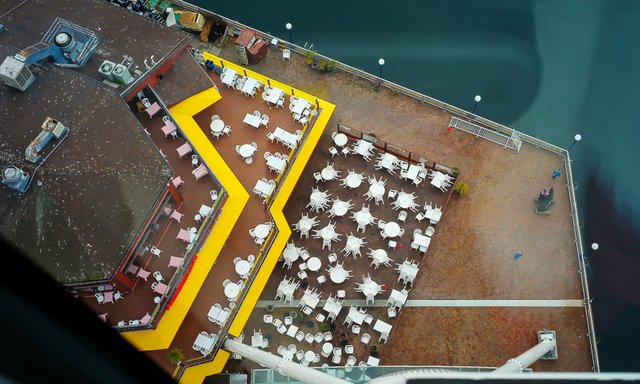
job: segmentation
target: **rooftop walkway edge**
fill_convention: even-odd
[[[162,317],[155,329],[122,333],[123,337],[140,350],[144,351],[148,350],[167,349],[175,336],[210,270],[225,243],[215,239],[227,238],[249,199],[249,195],[197,124],[192,116],[222,98],[215,88],[210,88],[187,99],[170,109],[171,114],[193,149],[200,157],[209,170],[216,169],[215,175],[228,195],[225,207],[204,244],[198,253],[190,273],[172,306]]]
[[[234,336],[240,335],[257,303],[260,296],[291,234],[291,229],[284,215],[283,210],[312,154],[329,122],[335,108],[335,105],[282,83],[229,62],[208,53],[204,53],[205,60],[212,60],[214,64],[233,68],[240,73],[244,73],[264,83],[269,82],[272,86],[292,90],[297,95],[310,100],[314,100],[321,111],[318,116],[297,156],[272,203],[269,210],[275,224],[278,229],[278,233],[272,244],[235,316],[228,333]],[[220,348],[212,362],[188,367],[180,378],[180,383],[201,383],[206,376],[218,373],[222,371],[230,354]]]

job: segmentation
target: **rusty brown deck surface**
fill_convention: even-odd
[[[459,167],[461,180],[469,184],[469,193],[462,198],[454,196],[438,228],[408,299],[495,299],[499,300],[528,299],[582,299],[579,271],[572,230],[569,203],[564,180],[551,178],[552,169],[562,168],[562,158],[525,143],[518,153],[458,131],[447,132],[450,114],[400,94],[391,94],[384,89],[376,93],[370,83],[345,72],[325,74],[314,71],[304,64],[301,56],[293,54],[290,62],[282,62],[280,51],[272,49],[262,62],[249,66],[254,70],[323,98],[337,105],[329,127],[341,123],[367,133],[374,133],[378,138],[446,165]],[[383,364],[421,364],[495,366],[534,345],[536,330],[546,327],[558,331],[560,360],[535,364],[534,369],[558,371],[591,371],[591,361],[584,311],[581,307],[555,308],[493,308],[409,307],[395,321],[389,344],[379,349]],[[314,183],[311,174],[326,163],[328,147],[332,145],[328,128],[284,211],[290,224],[298,220]],[[534,215],[533,199],[542,187],[555,187],[557,201],[550,216]],[[279,340],[274,328],[263,323],[264,308],[257,308],[245,328],[245,336],[259,328],[272,334],[275,343]],[[274,300],[277,283],[282,277],[282,270],[276,270],[263,295],[262,300]],[[237,63],[236,50],[228,42],[220,55],[224,58]],[[251,363],[230,361],[228,370],[241,370],[252,367]],[[369,271],[369,259],[363,259],[360,269],[353,271],[356,279],[361,271]],[[522,252],[525,256],[514,261],[515,252]],[[290,310],[275,309],[277,316]],[[327,285],[322,287],[325,294],[332,289]],[[422,342],[415,343],[423,335]]]

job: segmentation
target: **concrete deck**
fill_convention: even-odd
[[[527,144],[518,153],[458,131],[446,132],[450,114],[402,95],[389,93],[384,88],[376,93],[370,83],[344,72],[319,73],[305,65],[301,56],[293,54],[290,62],[282,62],[281,51],[272,49],[267,57],[251,69],[327,99],[338,106],[330,122],[344,124],[416,153],[460,169],[460,180],[469,184],[469,193],[462,198],[454,197],[438,228],[438,233],[431,245],[409,299],[544,299],[555,300],[582,299],[568,199],[564,179],[551,179],[553,169],[562,167],[562,158]],[[537,308],[534,322],[525,321],[528,312],[519,308],[476,309],[444,308],[435,311],[431,308],[410,308],[413,317],[403,313],[395,323],[390,342],[382,353],[382,364],[499,365],[514,354],[524,351],[535,343],[535,331],[543,327],[551,328],[563,335],[559,341],[560,359],[534,367],[541,370],[592,370],[583,308],[558,309]],[[550,216],[536,216],[532,199],[542,187],[555,187],[557,201]],[[414,345],[417,335],[422,335],[426,322],[433,321],[433,312],[438,314],[438,327],[424,339],[429,341],[409,361],[400,345]],[[297,222],[301,211],[294,206],[309,196],[310,184],[300,181],[286,211],[289,222]],[[491,318],[505,319],[501,325],[504,330],[499,343],[512,346],[492,352],[483,347],[487,340],[495,340],[495,330]],[[313,165],[323,164],[326,151],[331,142],[327,132],[310,161],[307,177],[316,170]],[[237,53],[229,42],[220,53],[223,58],[237,63]],[[244,332],[250,334],[252,326],[258,326],[264,310],[257,309]],[[525,256],[514,261],[515,252],[522,252]],[[266,289],[263,298],[274,299],[275,291],[270,298]],[[441,345],[448,345],[446,350],[457,351],[444,353]],[[465,324],[458,321],[464,311]],[[229,369],[242,369],[233,364]],[[273,279],[282,278],[275,272]],[[477,337],[468,338],[470,332]]]

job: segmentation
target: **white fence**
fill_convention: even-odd
[[[460,119],[453,116],[449,125],[451,127],[474,135],[474,136],[483,138],[498,144],[506,148],[510,148],[519,153],[522,143],[515,130],[514,129],[510,137],[500,133],[477,125]]]

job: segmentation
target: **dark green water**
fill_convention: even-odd
[[[459,0],[374,2],[354,1],[325,2],[225,2],[200,0],[193,3],[286,39],[285,22],[293,23],[293,39],[296,44],[313,43],[318,52],[373,73],[378,74],[378,58],[384,58],[383,77],[454,105],[472,110],[474,94],[483,96],[476,113],[562,147],[569,147],[576,133],[581,133],[584,139],[571,150],[581,218],[590,217],[592,227],[604,222],[619,223],[625,218],[637,229],[640,223],[640,140],[638,135],[640,123],[640,21],[640,1],[551,0],[535,1],[483,1]],[[626,285],[605,260],[618,261],[617,265],[633,271],[631,279],[640,279],[640,256],[637,247],[615,248],[621,243],[638,243],[638,231],[631,231],[630,238],[619,238],[613,233],[606,236],[596,228],[584,244],[596,241],[602,244],[598,252],[588,256],[594,260],[591,272],[602,366],[603,370],[618,371],[640,370],[640,338],[636,329],[640,322],[640,292],[618,294]],[[602,188],[613,208],[595,210],[601,200],[588,199],[587,184]],[[617,307],[614,317],[602,303]]]

